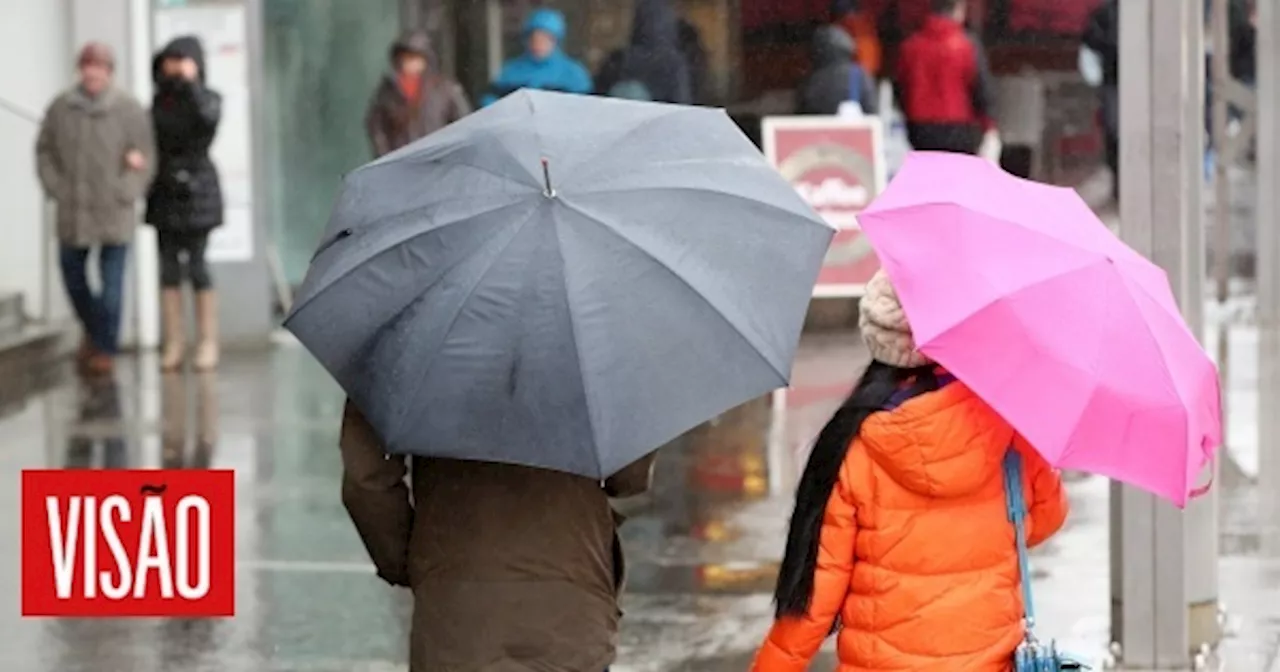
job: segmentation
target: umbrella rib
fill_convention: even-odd
[[[588,196],[633,193],[676,191],[686,191],[707,194],[716,195],[754,205],[784,214],[791,218],[799,219],[807,224],[832,228],[819,218],[809,218],[802,214],[768,203],[722,189],[702,188],[672,185],[666,186],[634,187],[617,187],[577,192],[575,196]]]
[[[619,239],[651,259],[687,288],[704,303],[744,340],[753,352],[772,370],[778,375],[783,384],[789,381],[789,375],[779,370],[777,366],[765,356],[758,345],[751,340],[741,328],[737,325],[701,291],[693,285],[664,261],[613,226],[579,206],[564,199],[560,199],[565,206]]]
[[[425,231],[417,232],[402,239],[389,243],[366,258],[340,274],[322,287],[313,292],[309,298],[295,306],[283,323],[287,325],[294,316],[324,293],[353,273],[373,258],[386,252],[392,248],[409,242],[423,235],[431,234],[444,228],[468,223],[475,218],[495,213],[505,209],[515,207],[524,203],[524,201],[517,201],[481,211],[456,220],[439,225]],[[415,213],[417,209],[412,209],[398,214],[394,217],[406,217]]]
[[[351,172],[351,176],[381,167],[423,160],[423,153],[409,151],[399,156],[388,156],[363,165]],[[467,141],[455,141],[452,145],[432,148],[438,150],[440,154],[431,156],[426,160],[430,162],[438,162],[469,146]],[[515,119],[487,128],[484,133],[472,133],[467,137],[471,139],[487,135],[492,136],[500,129],[518,125],[524,119]],[[491,174],[509,179],[509,177],[485,170]],[[466,119],[454,123],[464,123]]]
[[[703,111],[698,108],[682,106],[671,106],[672,109],[661,114],[649,118],[636,124],[614,140],[603,146],[596,152],[580,161],[576,162],[575,169],[565,176],[565,185],[569,185],[569,181],[576,173],[576,168],[592,164],[601,156],[606,155],[641,130],[655,123],[676,115],[692,112],[698,112]]]
[[[599,452],[600,440],[597,435],[591,401],[592,397],[588,389],[587,378],[583,370],[581,353],[579,347],[580,342],[577,316],[569,293],[568,266],[564,258],[563,244],[560,238],[561,234],[561,228],[557,219],[555,228],[557,240],[556,250],[562,266],[562,282],[564,287],[567,311],[570,319],[570,337],[572,341],[572,349],[577,365],[578,378],[581,384],[583,393],[583,403],[586,411],[588,427],[590,431],[593,447],[591,451],[591,457],[595,461],[597,474],[602,479],[607,478],[601,460]]]
[[[897,215],[912,214],[932,208],[947,207],[957,208],[1004,224],[1029,233],[1040,235],[1057,243],[1081,250],[1088,253],[1106,256],[1110,256],[1107,252],[1083,245],[1077,241],[1068,239],[1049,231],[1032,228],[1013,220],[983,210],[966,204],[953,201],[928,201],[909,205],[876,210],[867,210],[860,216],[867,218],[891,218]]]
[[[535,219],[538,209],[534,208],[529,214],[515,229],[510,237],[497,252],[485,267],[476,280],[468,289],[463,299],[459,302],[457,311],[450,317],[448,325],[443,331],[442,339],[446,340],[473,295],[527,226]],[[409,398],[416,398],[419,394],[439,353],[438,349],[435,354],[426,362]],[[406,404],[395,421],[397,425],[410,408],[410,404]],[[388,447],[392,446],[394,442],[388,440]],[[392,437],[398,439],[401,437]]]

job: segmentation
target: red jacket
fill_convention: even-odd
[[[914,124],[978,124],[991,127],[990,76],[982,49],[965,31],[961,24],[945,16],[933,15],[927,19],[921,28],[904,42],[900,48],[896,82],[898,99],[907,121]]]

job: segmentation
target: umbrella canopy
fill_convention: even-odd
[[[345,181],[328,227],[286,326],[313,353],[369,418],[389,452],[516,463],[603,478],[712,416],[786,384],[811,292],[833,232],[771,167],[723,111],[523,90],[486,109],[352,173]]]
[[[920,351],[947,368],[1005,418],[1054,465],[1102,474],[1144,488],[1183,506],[1196,476],[1222,440],[1219,382],[1216,367],[1183,321],[1164,272],[1113,235],[1074,191],[1021,180],[978,158],[953,154],[913,153],[884,194],[858,219],[898,291]]]

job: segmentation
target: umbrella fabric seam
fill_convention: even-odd
[[[404,163],[412,163],[421,162],[430,163],[442,161],[457,152],[467,148],[469,143],[455,141],[454,143],[434,148],[440,151],[441,155],[422,157],[422,149],[414,150],[414,143],[382,158],[358,167],[349,173],[349,177],[384,166],[392,166]],[[487,130],[488,135],[496,135],[495,131],[502,128],[517,127],[527,119],[522,118],[510,120]],[[484,169],[480,170],[505,179],[513,179],[509,176],[501,175]],[[442,133],[455,126],[449,125],[437,133]],[[423,139],[428,146],[432,144],[429,136]],[[455,123],[460,124],[468,122],[464,119]],[[462,162],[456,162],[462,165],[467,165]],[[511,159],[516,158],[508,154]]]
[[[597,189],[591,188],[592,184],[608,184],[618,180],[633,179],[638,172],[651,172],[660,173],[670,169],[687,167],[704,168],[727,167],[748,169],[754,171],[767,171],[774,173],[772,168],[759,166],[752,158],[736,156],[732,157],[719,157],[657,161],[645,164],[642,171],[638,171],[632,166],[628,166],[626,172],[594,172],[590,180],[573,192],[579,194],[594,193],[616,188]]]
[[[374,258],[388,251],[392,248],[407,243],[420,236],[431,234],[444,228],[462,224],[468,224],[474,217],[496,213],[504,209],[521,205],[525,201],[517,201],[477,213],[466,218],[440,225],[426,231],[417,232],[393,243],[387,245],[360,262],[343,272],[328,283],[314,292],[304,301],[296,305],[289,315],[283,322],[283,326],[287,326],[300,312],[322,295]],[[413,213],[416,209],[395,215],[395,217],[406,216]]]
[[[637,124],[593,154],[577,161],[575,165],[569,166],[570,170],[565,173],[562,189],[571,185],[572,180],[578,173],[579,168],[596,162],[600,156],[606,155],[639,131],[659,121],[665,120],[674,115],[703,111],[698,108],[679,106],[672,106],[673,109],[662,114],[651,117]]]
[[[941,329],[919,344],[919,348],[923,351],[930,344],[970,319],[975,315],[1007,299],[1009,294],[994,297],[970,311],[955,322]],[[1105,259],[1091,261],[1076,267],[1063,270],[1055,274],[1044,277],[1021,287],[1015,293],[1019,293],[1047,282],[1060,280],[1064,277],[1107,263]],[[904,298],[902,303],[909,320],[911,311],[908,299]]]
[[[1082,245],[1078,242],[1060,237],[1048,231],[1032,228],[1004,217],[995,215],[970,206],[955,202],[941,201],[930,201],[911,205],[894,207],[883,209],[874,209],[870,208],[859,215],[859,217],[875,218],[883,216],[887,219],[897,216],[907,215],[931,208],[948,207],[957,208],[979,215],[992,221],[997,221],[1020,230],[1047,238],[1058,244],[1065,245],[1089,254],[1099,255],[1115,263],[1129,265],[1127,261],[1113,259],[1109,253]]]
[[[466,261],[471,255],[459,258],[450,263],[435,281],[425,287],[385,320],[383,324],[393,324],[432,288],[439,282],[443,281],[453,269]],[[365,351],[376,342],[376,337],[373,342],[367,342],[362,344],[353,357],[343,364],[343,370],[353,362],[358,360],[360,355],[366,354]],[[365,264],[361,264],[351,271],[353,273],[360,268],[371,262],[376,258],[394,251],[399,251],[403,249],[399,244],[394,246],[390,246],[372,257]],[[471,253],[483,248],[483,244]],[[419,237],[415,236],[403,242]]]
[[[775,364],[761,352],[760,347],[747,336],[738,325],[731,320],[701,291],[691,284],[664,261],[637,243],[614,227],[607,224],[577,205],[561,199],[561,203],[573,210],[587,220],[594,223],[598,226],[655,261],[661,267],[691,291],[730,327],[737,334],[745,341],[750,348],[779,378],[782,385],[786,385],[789,380],[789,376],[779,371]]]
[[[604,189],[574,192],[574,196],[587,196],[606,195],[620,193],[632,193],[674,191],[685,191],[717,195],[755,205],[761,206],[777,212],[784,213],[790,217],[798,219],[807,224],[821,226],[829,228],[830,226],[819,220],[809,219],[803,215],[772,204],[754,200],[746,196],[720,189],[672,186],[656,186],[628,188],[616,187]]]
[[[459,303],[458,310],[451,316],[448,326],[444,329],[442,338],[446,340],[477,289],[481,286],[488,275],[496,266],[520,234],[535,218],[537,211],[535,207],[522,223],[513,229],[511,237],[507,240],[468,290],[466,295]],[[425,363],[422,371],[409,397],[414,398],[418,396],[425,381],[430,373],[432,366],[439,354],[438,349],[430,360]],[[407,403],[397,417],[394,424],[399,424],[410,407]],[[388,447],[392,447],[401,437],[395,436],[388,439]]]
[[[927,342],[919,346],[922,352],[929,354],[929,345],[953,330],[975,315],[1000,304],[1008,299],[1011,295],[1004,295],[995,298],[969,313],[965,318],[960,320],[941,331]],[[1093,373],[1080,367],[1074,362],[1054,357],[1040,348],[1036,342],[1028,342],[1029,346],[1043,357],[1053,360],[1063,367],[1067,367],[1088,375]],[[1020,291],[1036,286],[1044,282],[1060,280],[1063,276],[1088,270],[1097,264],[1106,262],[1094,262],[1094,264],[1087,265],[1066,271],[1058,275],[1048,277],[1024,287]],[[938,362],[945,367],[952,369],[946,362]],[[1062,455],[1060,455],[1052,462],[1061,462]],[[963,382],[963,377],[959,371],[954,371]],[[1023,431],[1015,427],[1020,435],[1026,436]],[[1044,451],[1037,446],[1037,450],[1043,454]]]
[[[556,251],[562,267],[562,279],[565,295],[565,303],[569,317],[573,351],[577,366],[577,377],[581,383],[583,394],[583,403],[585,408],[593,446],[592,457],[596,464],[597,474],[602,481],[607,478],[601,461],[599,448],[600,440],[597,433],[591,401],[592,397],[582,363],[582,355],[579,347],[580,339],[577,317],[569,289],[569,267],[565,259],[560,221],[557,217],[554,221],[556,238]]]

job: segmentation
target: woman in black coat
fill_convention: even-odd
[[[206,86],[204,50],[195,37],[181,37],[171,42],[153,60],[155,91],[152,114],[159,166],[148,197],[146,221],[157,228],[160,256],[163,314],[165,334],[161,365],[167,371],[181,366],[185,349],[185,324],[182,295],[183,281],[189,281],[195,296],[198,341],[193,362],[198,370],[214,369],[218,359],[216,300],[205,256],[209,233],[223,223],[223,203],[218,174],[209,154],[221,115],[221,96]]]

